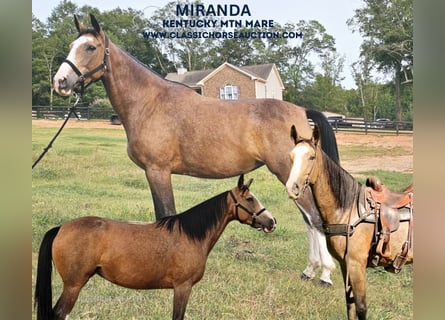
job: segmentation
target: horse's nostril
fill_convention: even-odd
[[[274,218],[270,221],[269,225],[269,229],[272,230],[275,228],[276,224],[276,219]]]
[[[67,82],[66,78],[62,78],[58,80],[59,84],[59,88],[63,89],[66,88],[67,84]]]

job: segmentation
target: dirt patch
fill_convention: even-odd
[[[339,132],[336,135],[338,145],[366,145],[374,147],[380,147],[384,148],[399,147],[404,151],[402,155],[386,156],[380,156],[377,154],[373,157],[368,156],[365,160],[361,159],[349,160],[341,161],[342,166],[349,172],[354,173],[370,170],[375,170],[379,169],[384,170],[408,173],[413,173],[413,135],[400,135],[366,134]]]
[[[367,157],[365,160],[361,159],[341,161],[342,166],[351,173],[356,173],[369,170],[378,170],[376,169],[402,172],[413,173],[413,135],[400,135],[366,134],[339,132],[335,134],[339,145],[364,145],[387,148],[394,147],[400,147],[404,149],[403,155],[391,156],[379,156],[377,153],[375,157]],[[66,128],[102,128],[123,130],[123,125],[113,125],[108,121],[86,121],[71,119],[67,123]],[[57,128],[61,126],[63,120],[46,120],[40,119],[38,120],[32,120],[32,125],[43,127],[52,127]]]

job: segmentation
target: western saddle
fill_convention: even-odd
[[[375,216],[374,242],[373,249],[370,256],[370,263],[376,267],[380,261],[386,263],[390,262],[391,254],[389,242],[391,233],[397,230],[401,221],[409,221],[409,227],[407,240],[403,245],[400,253],[397,254],[390,267],[385,268],[397,274],[406,262],[406,257],[412,244],[413,214],[413,185],[408,186],[403,192],[394,192],[390,190],[376,177],[370,177],[366,180],[365,197],[365,208],[366,212],[373,212]]]

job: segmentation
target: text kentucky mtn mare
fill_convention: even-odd
[[[54,88],[60,95],[69,96],[76,87],[82,87],[101,78],[114,109],[121,120],[126,132],[128,143],[127,149],[129,157],[145,171],[151,191],[157,220],[176,213],[174,198],[171,181],[171,174],[181,174],[204,178],[227,178],[249,172],[264,165],[284,184],[290,172],[291,164],[287,156],[292,144],[286,136],[291,125],[295,124],[302,136],[310,138],[311,130],[307,116],[322,128],[322,147],[335,161],[339,161],[336,141],[332,128],[321,113],[299,107],[287,102],[273,99],[246,99],[229,101],[206,97],[181,84],[165,80],[117,46],[104,34],[95,18],[91,15],[92,29],[88,29],[75,18],[75,24],[80,35],[70,46],[70,52],[54,77]],[[309,192],[296,203],[303,213],[307,223],[311,245],[310,262],[304,273],[306,278],[314,278],[314,268],[323,265],[322,283],[331,284],[330,271],[336,266],[327,251],[324,235],[320,234],[314,226],[321,223],[312,196]]]
[[[47,232],[42,241],[39,253],[35,294],[38,320],[64,320],[74,307],[80,291],[92,276],[96,274],[120,286],[136,289],[151,289],[174,288],[173,319],[183,319],[192,288],[203,276],[208,255],[229,222],[235,219],[267,233],[274,231],[276,225],[274,217],[261,204],[249,190],[252,178],[245,185],[243,175],[241,175],[235,188],[212,198],[179,215],[166,217],[155,223],[135,223],[118,221],[96,217],[84,217],[72,220]],[[63,282],[63,291],[53,309],[52,305],[52,290],[51,279],[53,262]]]
[[[291,152],[293,164],[286,186],[290,197],[295,200],[307,191],[311,189],[323,221],[323,231],[327,233],[328,247],[332,255],[339,261],[344,278],[348,319],[355,319],[357,315],[360,320],[366,319],[367,312],[366,297],[366,267],[380,265],[396,272],[406,263],[413,263],[413,191],[412,184],[401,193],[393,192],[381,186],[372,185],[379,181],[375,177],[368,179],[370,186],[363,186],[357,181],[345,170],[329,158],[319,147],[319,133],[316,125],[314,129],[313,137],[309,139],[299,137],[293,125],[290,134],[295,145]],[[379,250],[379,245],[384,238],[390,236],[391,240],[386,243],[386,250]],[[388,215],[392,221],[383,221],[383,215]],[[387,234],[384,225],[390,226]],[[368,198],[368,192],[376,195]],[[376,207],[376,201],[381,203]]]

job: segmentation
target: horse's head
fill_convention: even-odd
[[[315,177],[314,168],[316,162],[317,148],[320,137],[319,128],[315,125],[313,131],[313,135],[311,139],[305,139],[298,137],[296,129],[294,125],[291,126],[291,137],[293,140],[295,145],[290,154],[290,158],[292,165],[288,179],[286,183],[286,187],[289,197],[295,200],[302,196],[306,188],[312,181]]]
[[[90,15],[91,21],[93,28],[87,28],[74,16],[75,25],[79,33],[77,39],[70,44],[70,51],[66,59],[60,66],[53,80],[54,89],[61,95],[68,96],[72,94],[74,87],[86,85],[101,78],[107,69],[109,51],[107,38],[101,29],[95,17]]]
[[[233,202],[235,218],[243,224],[248,224],[253,227],[262,230],[266,233],[273,232],[276,226],[276,220],[269,211],[265,209],[259,201],[249,189],[253,179],[251,179],[244,185],[244,175],[241,175],[238,181],[238,186],[229,192],[231,196],[230,198]]]

